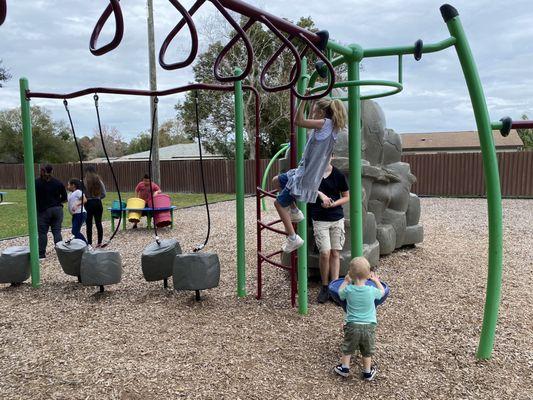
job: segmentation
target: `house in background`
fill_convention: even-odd
[[[188,143],[186,144],[178,144],[160,148],[159,151],[159,155],[160,161],[181,160],[197,160],[200,158],[198,144],[196,143]],[[131,154],[120,157],[111,158],[111,162],[138,161],[148,161],[149,155],[149,151],[145,151],[139,153]],[[213,154],[207,151],[202,144],[202,158],[206,160],[211,159],[224,159],[223,155]],[[99,158],[88,161],[94,163],[107,162],[105,158]]]
[[[414,133],[405,133],[401,134],[403,154],[428,153],[452,153],[481,152],[479,140],[477,131],[461,131],[457,132]],[[503,137],[499,131],[493,131],[493,137],[497,152],[509,152],[518,151],[523,149],[523,143],[516,130],[511,130],[507,137]]]

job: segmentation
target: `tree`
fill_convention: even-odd
[[[2,82],[4,82],[8,81],[11,77],[7,69],[1,66],[2,62],[2,60],[0,60],[0,88],[4,87],[3,86]]]
[[[104,125],[102,127],[102,136],[108,156],[113,158],[120,157],[126,154],[128,145],[124,140],[117,128]],[[95,128],[94,131],[93,137],[90,139],[93,145],[93,149],[89,153],[90,159],[100,157],[105,157],[105,155],[99,130]]]
[[[289,96],[288,91],[269,93],[259,89],[259,80],[262,67],[281,44],[275,35],[257,22],[247,32],[254,49],[255,61],[251,71],[244,83],[258,88],[261,95],[261,133],[261,156],[271,157],[279,148],[281,144],[289,141]],[[204,143],[207,150],[230,158],[234,158],[234,125],[233,94],[222,92],[198,92],[199,115]],[[223,41],[217,41],[209,45],[206,51],[199,56],[193,70],[196,82],[217,83],[213,75],[213,65],[216,58],[231,36],[229,31]],[[251,94],[245,94],[245,115],[244,122],[246,155],[250,158],[255,158],[255,99]],[[287,49],[276,63],[272,65],[266,76],[267,83],[272,87],[288,82],[291,69],[295,60]],[[185,130],[190,136],[194,136],[196,131],[195,108],[195,93],[188,93],[183,101],[176,105],[177,114],[183,121]],[[246,51],[243,46],[235,46],[227,56],[221,66],[221,75],[233,75],[233,68],[238,65],[242,66],[242,60],[246,60]],[[311,18],[302,18],[297,25],[314,31],[314,24]],[[297,41],[296,45],[300,50],[303,45]],[[313,65],[314,60],[312,56],[308,64]],[[247,19],[241,18],[241,27]]]
[[[30,110],[31,114],[34,157],[35,162],[40,163],[46,162],[55,163],[63,163],[77,160],[78,158],[73,139],[69,128],[63,121],[59,122],[53,121],[49,111],[44,108],[37,106],[33,106]],[[22,130],[21,113],[20,107],[9,110],[0,111],[0,160],[5,162],[22,163],[24,159],[24,151]]]
[[[184,143],[194,143],[188,135],[183,132],[183,128],[176,119],[169,119],[159,126],[159,139],[160,147],[164,147]],[[127,152],[127,154],[132,154],[150,150],[151,130],[143,132],[138,136],[130,141]]]
[[[524,149],[529,150],[533,149],[533,129],[517,129],[517,132],[524,144]],[[528,120],[528,116],[525,114],[523,114],[522,117],[523,120]]]

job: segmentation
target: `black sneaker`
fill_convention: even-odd
[[[329,291],[327,286],[322,286],[319,293],[317,297],[317,302],[321,304],[326,303],[329,299]]]
[[[346,377],[348,377],[351,369],[342,367],[342,364],[339,364],[333,368],[334,372],[341,376]]]
[[[362,375],[362,379],[366,381],[372,381],[376,375],[377,373],[377,368],[376,366],[372,366],[370,371],[369,373],[363,372]]]

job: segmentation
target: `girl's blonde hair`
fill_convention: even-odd
[[[325,112],[325,117],[331,119],[335,130],[340,131],[346,127],[347,119],[346,111],[344,106],[341,100],[337,99],[321,98],[315,103],[315,107]]]

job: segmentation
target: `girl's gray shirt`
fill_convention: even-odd
[[[316,202],[319,187],[331,156],[337,139],[337,131],[334,131],[333,123],[331,119],[325,119],[324,125],[319,129],[314,130],[308,139],[301,161],[296,169],[292,169],[287,172],[288,180],[286,188],[290,190],[290,194],[298,201],[308,203],[312,203]]]

